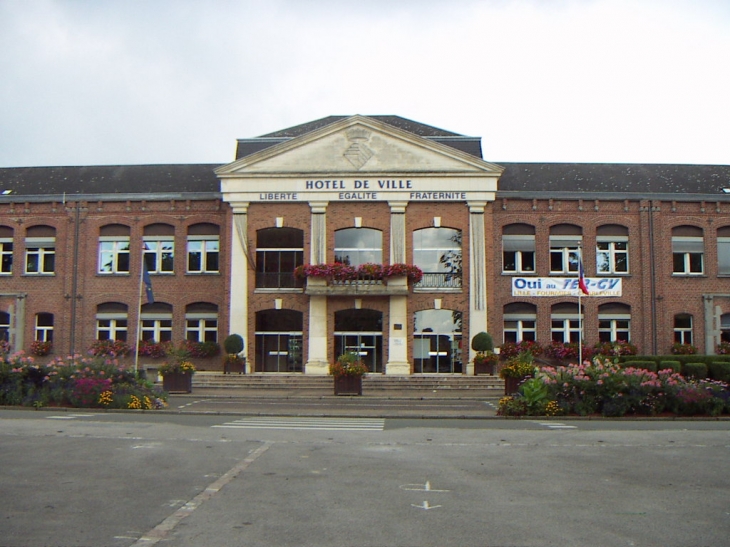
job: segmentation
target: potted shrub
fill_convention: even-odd
[[[332,363],[329,368],[330,375],[334,376],[334,395],[362,395],[362,376],[368,372],[368,368],[362,361],[357,353],[349,352],[339,356],[333,365]]]
[[[167,350],[167,357],[164,363],[160,366],[159,371],[163,378],[163,389],[168,392],[189,393],[192,391],[192,378],[195,371],[195,365],[189,360],[190,355],[184,348],[174,349],[171,348]]]
[[[474,366],[474,371],[475,375],[482,374],[493,374],[495,366],[499,359],[499,355],[494,352],[493,340],[490,334],[486,332],[480,332],[473,337],[471,345],[472,349],[477,352],[473,360]]]
[[[243,351],[245,346],[243,338],[237,334],[230,334],[224,341],[223,347],[226,354],[223,361],[223,371],[225,375],[231,372],[237,372],[241,374],[245,373],[245,357],[240,355]]]

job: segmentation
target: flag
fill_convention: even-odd
[[[154,303],[154,296],[150,277],[146,262],[143,256],[143,278],[144,288],[146,295],[147,299],[147,303]]]
[[[589,293],[586,283],[584,274],[584,270],[583,266],[582,259],[579,258],[579,287],[583,294],[588,295]]]

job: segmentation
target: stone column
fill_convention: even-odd
[[[470,308],[469,313],[469,339],[464,341],[467,347],[471,348],[471,338],[476,334],[482,331],[487,332],[487,315],[485,245],[485,233],[484,214],[486,202],[482,201],[472,201],[468,202],[470,212],[470,238],[469,261],[470,268],[469,287]],[[466,375],[474,375],[473,354],[470,348],[466,365]]]
[[[308,355],[305,370],[305,374],[317,374],[321,375],[329,373],[329,362],[327,352],[328,329],[327,314],[327,295],[310,295],[309,304]],[[327,259],[326,202],[310,202],[311,213],[311,238],[310,263],[314,264],[325,263]]]
[[[254,344],[248,337],[248,293],[249,251],[247,232],[247,214],[248,202],[232,202],[233,216],[233,223],[231,236],[230,293],[229,328],[230,333],[240,334],[244,339],[245,343],[244,355],[247,357],[246,362],[247,373],[253,372],[254,362],[251,357]]]
[[[408,360],[408,315],[407,296],[391,295],[389,302],[389,322],[387,335],[388,339],[388,361],[385,368],[386,375],[409,375],[411,371],[410,364]],[[406,262],[406,217],[405,213],[407,202],[389,202],[391,210],[390,257],[390,264]],[[389,286],[396,283],[407,284],[407,278],[397,279],[391,278],[388,282]]]

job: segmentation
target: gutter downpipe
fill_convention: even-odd
[[[79,248],[80,226],[80,205],[78,201],[75,204],[73,255],[72,283],[71,292],[71,305],[69,341],[69,355],[75,355],[76,318],[77,312],[77,302],[80,297],[77,293],[78,289],[78,268]]]
[[[655,249],[654,234],[654,220],[653,216],[654,210],[654,206],[651,200],[648,207],[649,217],[649,241],[650,263],[650,282],[651,304],[652,355],[657,355],[658,338],[657,327],[657,301],[655,275],[656,275]]]

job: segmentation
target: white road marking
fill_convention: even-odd
[[[385,419],[349,418],[289,417],[252,417],[250,418],[242,418],[234,421],[211,426],[217,428],[252,429],[310,430],[337,431],[356,431],[360,430],[383,431]]]

